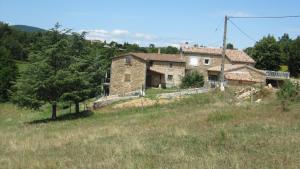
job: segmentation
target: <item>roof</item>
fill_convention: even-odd
[[[176,62],[185,62],[185,59],[179,54],[166,54],[150,53],[130,53],[122,55],[115,57],[116,58],[131,55],[139,58],[145,61],[159,61]]]
[[[257,82],[263,82],[263,80],[256,78],[255,78],[252,76],[251,75],[249,72],[226,72],[228,73],[224,73],[226,74],[224,75],[227,80],[237,80],[242,81]]]
[[[226,55],[230,61],[234,62],[251,63],[255,63],[255,61],[248,55],[245,52],[237,50],[227,49],[226,50]],[[195,53],[204,54],[213,55],[217,55],[221,56],[222,54],[222,48],[213,48],[195,47],[186,47],[181,50],[186,53]]]
[[[234,69],[238,69],[243,67],[246,65],[240,64],[233,65],[231,64],[224,64],[224,71],[229,71]],[[209,67],[208,71],[215,71],[220,72],[221,70],[221,66],[215,66],[210,68]]]
[[[266,74],[265,71],[260,70],[248,65],[244,64],[224,64],[224,71],[226,72],[236,70],[243,68],[247,68],[262,74]],[[221,70],[221,66],[215,66],[210,68],[209,67],[208,71],[213,71],[220,72]]]

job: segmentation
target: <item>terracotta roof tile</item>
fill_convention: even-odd
[[[245,66],[244,64],[238,64],[234,65],[230,64],[224,64],[224,71],[229,71],[233,69],[236,69],[241,68]],[[209,67],[208,71],[215,71],[220,72],[221,70],[221,66],[215,66],[210,68]]]
[[[160,61],[177,62],[185,62],[184,56],[183,58],[181,55],[177,54],[166,54],[150,53],[130,53],[123,55],[117,57],[119,57],[127,55],[132,55],[137,57],[143,60],[148,61]]]
[[[242,51],[236,50],[226,49],[226,56],[233,62],[250,63],[255,63],[255,61],[249,56],[244,52]],[[183,47],[183,52],[188,53],[195,53],[204,54],[213,55],[217,55],[221,56],[222,54],[222,48],[212,48],[194,47],[185,47],[184,49]]]
[[[264,81],[253,77],[249,72],[240,72],[236,71],[238,72],[229,72],[225,73],[225,78],[228,80],[237,80],[242,81],[257,82],[262,82]]]

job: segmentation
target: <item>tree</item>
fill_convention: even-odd
[[[204,79],[203,75],[199,74],[197,71],[193,71],[188,73],[182,78],[181,83],[181,88],[189,88],[193,87],[193,88],[197,87],[195,88],[203,87],[204,83]]]
[[[281,102],[282,109],[283,111],[287,111],[287,107],[289,103],[295,99],[299,94],[300,91],[298,90],[300,89],[298,85],[293,84],[290,80],[286,80],[283,85],[277,93],[277,96],[278,98]]]
[[[232,43],[228,43],[226,47],[228,49],[235,49],[233,44]]]
[[[54,28],[43,37],[39,43],[43,43],[44,49],[40,51],[36,54],[31,54],[29,59],[30,63],[28,67],[25,71],[21,73],[20,79],[15,86],[16,90],[14,94],[14,102],[24,107],[37,108],[43,104],[41,103],[47,102],[52,105],[52,115],[51,117],[54,121],[56,118],[56,112],[57,104],[65,92],[69,91],[69,87],[70,83],[67,78],[69,74],[69,68],[73,60],[73,59],[68,52],[69,44],[67,39],[67,35],[68,31],[60,31],[59,29],[60,27],[58,23]]]
[[[253,54],[253,47],[246,47],[248,48],[244,49],[244,52],[250,56],[254,55]]]
[[[156,48],[154,44],[150,44],[148,48],[148,53],[158,53],[158,48]]]
[[[2,46],[9,50],[10,54],[11,55],[13,59],[20,60],[25,60],[27,57],[27,49],[30,45],[30,36],[28,36],[28,33],[17,30],[11,27],[7,24],[1,23],[0,21],[0,46]]]
[[[170,54],[178,54],[179,52],[179,50],[175,47],[170,46],[162,48],[161,49],[161,53]]]
[[[281,52],[279,44],[277,43],[275,38],[272,36],[268,35],[267,37],[263,37],[260,41],[256,43],[254,47],[252,52],[252,56],[256,62],[256,68],[266,70],[272,70],[276,71],[280,69],[280,58]]]
[[[288,62],[288,68],[291,75],[297,77],[300,75],[300,36],[298,36],[291,44],[290,48],[290,52]]]
[[[291,47],[292,39],[291,40],[288,34],[284,34],[283,36],[279,38],[278,43],[280,47],[281,52],[280,61],[281,59],[281,64],[284,65],[288,65],[288,62],[291,50],[290,47]]]
[[[84,37],[85,33],[80,34],[80,35],[76,33],[72,33],[71,39],[71,43],[69,51],[74,60],[69,67],[69,69],[67,73],[64,80],[67,81],[63,84],[67,87],[64,94],[61,96],[62,100],[67,101],[73,101],[75,105],[75,110],[78,114],[80,110],[79,103],[89,98],[91,91],[90,81],[90,77],[88,73],[89,67],[91,63],[91,60],[88,60],[89,49],[86,46]]]
[[[17,73],[17,69],[16,65],[11,56],[9,50],[3,47],[0,47],[0,88],[0,102],[8,101],[9,97],[9,91],[14,82],[15,82]]]

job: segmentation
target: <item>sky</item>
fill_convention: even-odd
[[[111,41],[136,43],[142,46],[147,46],[152,43],[158,46],[177,46],[185,42],[212,47],[222,47],[224,20],[224,15],[235,16],[273,16],[300,15],[300,0],[191,0],[95,0],[0,0],[0,21],[13,25],[19,24],[33,26],[48,29],[52,28],[57,21],[65,28],[69,28],[76,32],[88,32],[86,39],[94,39]],[[273,35],[278,39],[283,33],[287,33],[293,38],[297,37],[300,33],[300,18],[291,18],[289,19],[232,19],[230,20],[249,36],[247,36],[239,31],[230,21],[228,24],[228,42],[233,43],[235,47],[242,49],[254,45],[256,41],[269,34]]]

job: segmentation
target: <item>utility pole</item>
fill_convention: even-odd
[[[224,75],[225,58],[226,52],[226,46],[227,30],[227,25],[228,17],[226,14],[225,19],[224,28],[223,43],[222,59],[221,67],[221,71],[220,84],[220,90],[223,91],[225,90],[224,83],[225,80]]]

